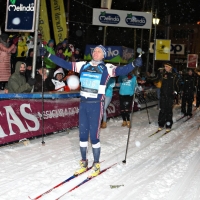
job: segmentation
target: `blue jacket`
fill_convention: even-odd
[[[105,94],[106,97],[112,97],[113,95],[113,88],[115,85],[115,78],[111,77],[113,78],[110,78],[107,84]]]
[[[99,65],[102,67],[102,72],[100,80],[100,85],[106,88],[106,84],[111,77],[122,76],[127,74],[132,71],[135,67],[132,62],[124,66],[121,66],[117,67],[113,65],[108,63],[106,64],[103,63]],[[51,54],[50,56],[49,54],[49,59],[59,66],[68,70],[71,70],[75,72],[80,73],[80,77],[84,72],[84,68],[86,65],[90,65],[91,68],[97,69],[97,66],[92,66],[92,62],[87,63],[86,61],[74,62],[67,62],[64,60],[56,56]],[[94,101],[95,98],[91,98],[91,97],[86,98],[85,96],[81,95],[81,100],[86,101]],[[105,94],[99,93],[96,99],[97,100],[102,100],[105,98]],[[81,89],[83,83],[81,81]],[[93,74],[91,71],[91,75]],[[104,66],[104,67],[101,66],[105,65]]]
[[[135,87],[137,86],[136,77],[137,76],[133,76],[130,80],[128,77],[129,76],[119,76],[118,81],[119,84],[120,82],[120,87],[119,94],[122,95],[128,95],[132,96],[133,95],[135,91]]]

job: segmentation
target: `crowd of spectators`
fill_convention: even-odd
[[[0,57],[1,63],[0,68],[1,72],[0,77],[0,89],[5,91],[5,93],[25,93],[33,91],[38,92],[45,91],[43,92],[54,91],[64,91],[65,89],[66,81],[63,81],[68,74],[67,70],[63,71],[60,67],[54,64],[50,59],[46,58],[43,59],[40,54],[40,50],[42,46],[48,51],[52,54],[57,56],[65,60],[70,61],[78,62],[81,58],[80,53],[80,49],[74,47],[74,45],[68,43],[67,38],[58,44],[57,45],[53,39],[49,39],[49,41],[42,41],[42,36],[39,32],[38,35],[36,48],[36,56],[35,77],[32,77],[34,50],[34,37],[30,35],[22,34],[10,35],[6,33],[2,33],[0,36]]]

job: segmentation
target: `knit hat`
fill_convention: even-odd
[[[57,74],[63,74],[61,75],[65,76],[65,74],[62,68],[59,68],[55,71],[53,76],[56,77]]]
[[[48,45],[51,43],[55,43],[53,39],[51,39],[48,41]]]
[[[105,59],[107,56],[106,48],[104,46],[100,45],[99,45],[95,47],[93,51],[97,48],[99,48],[103,51],[104,57]]]

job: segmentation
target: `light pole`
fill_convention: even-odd
[[[154,48],[153,57],[153,61],[152,74],[156,74],[154,73],[155,65],[155,57],[156,53],[155,55],[156,51],[156,32],[157,32],[156,28],[159,23],[160,19],[158,18],[157,17],[157,8],[155,11],[155,18],[153,18],[154,30]]]

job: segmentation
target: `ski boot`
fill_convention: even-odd
[[[121,126],[123,126],[121,127],[127,126],[127,122],[125,121],[124,120]]]
[[[130,121],[127,121],[127,127],[130,128],[131,128],[131,126]]]
[[[91,173],[89,174],[88,178],[92,178],[98,176],[100,172],[100,163],[94,163],[92,169]]]
[[[158,131],[160,131],[164,128],[162,127],[160,127],[159,126]]]
[[[166,129],[166,133],[168,133],[172,130],[169,128],[168,128]]]
[[[88,167],[88,160],[84,161],[85,160],[80,160],[80,169],[76,170],[74,174],[74,175],[78,175],[86,171],[87,171]]]
[[[102,122],[101,127],[102,128],[106,128],[107,127],[107,123],[106,122]]]

